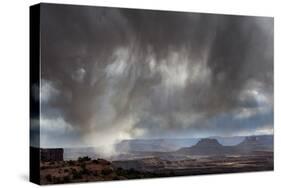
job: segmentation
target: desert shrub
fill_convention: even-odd
[[[75,173],[77,170],[75,168],[71,168],[71,173]]]
[[[79,172],[77,172],[72,175],[73,177],[73,179],[81,179],[82,177],[81,173]]]
[[[132,179],[140,178],[141,176],[141,174],[137,171],[134,169],[132,168],[128,170],[123,170],[123,174],[122,175],[127,178]]]
[[[80,164],[80,167],[83,169],[87,168],[86,167],[86,165],[87,164],[84,163]]]
[[[59,183],[63,183],[62,179],[59,177],[53,177],[53,183],[56,183],[54,184]]]
[[[139,174],[137,170],[136,172],[136,170],[132,168],[128,170],[129,175],[130,174],[135,174],[133,175],[138,174]]]
[[[73,171],[72,169],[72,175],[73,179],[81,179],[82,177],[81,171],[78,171],[74,169]]]
[[[94,176],[98,176],[99,175],[97,171],[93,171],[90,173]]]
[[[90,175],[91,174],[90,170],[86,169],[82,169],[84,170],[81,170],[81,173],[85,175]]]
[[[117,171],[122,171],[124,169],[120,167],[119,168],[118,166]]]
[[[90,170],[87,169],[85,164],[84,163],[80,165],[81,169],[81,174],[84,174],[89,175],[91,173]]]
[[[70,161],[67,161],[67,163],[70,167],[71,166],[75,165],[75,162],[72,160],[68,160]]]
[[[92,160],[92,163],[97,164],[98,164],[98,160],[94,159],[96,160]]]
[[[46,179],[48,182],[52,182],[52,175],[48,174],[46,175]]]
[[[66,173],[69,172],[69,169],[64,169],[65,174]]]
[[[63,182],[66,183],[70,182],[70,177],[68,176],[64,176],[63,178]]]
[[[115,174],[112,178],[112,180],[119,180],[121,179],[117,176]]]
[[[119,167],[119,168],[116,169],[116,174],[120,176],[124,176],[122,175],[126,174],[126,171]]]
[[[80,162],[82,162],[83,161],[83,157],[79,157],[78,160]]]
[[[106,160],[102,159],[97,159],[98,163],[104,165],[110,165],[110,162]]]
[[[107,175],[111,174],[113,171],[112,169],[108,168],[104,169],[101,171],[101,174],[106,176]]]
[[[86,156],[82,157],[79,157],[78,160],[80,162],[90,161],[92,159],[90,157]]]

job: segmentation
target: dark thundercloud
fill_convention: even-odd
[[[81,142],[92,145],[112,145],[120,140],[134,138],[187,137],[263,134],[273,132],[273,18],[190,13],[146,10],[78,6],[67,6],[44,4],[41,10],[41,40],[42,46],[41,53],[41,113],[43,118],[42,129],[46,131],[46,145],[49,145],[47,132],[56,132],[63,141],[76,143]],[[109,146],[109,152],[113,152],[114,148]]]

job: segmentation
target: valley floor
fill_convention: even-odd
[[[191,159],[172,161],[164,160],[156,157],[150,158],[131,160],[114,161],[110,162],[102,159],[93,160],[89,158],[81,158],[75,161],[42,162],[41,161],[40,170],[41,184],[49,184],[62,183],[79,182],[100,181],[115,180],[136,179],[160,177],[169,177],[176,176],[197,175],[206,174],[227,173],[246,172],[259,171],[264,171],[273,170],[273,152],[267,152],[260,152],[249,155],[237,156],[222,156],[204,157],[196,159]]]

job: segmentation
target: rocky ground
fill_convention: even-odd
[[[115,168],[112,163],[106,160],[102,159],[93,160],[87,157],[83,157],[78,160],[74,161],[70,160],[71,161],[44,162],[41,162],[40,169],[40,178],[41,184],[51,184],[68,183],[96,181],[118,180],[131,179],[146,178],[155,177],[154,173],[145,173],[141,172],[131,169],[125,170],[121,168]]]
[[[236,156],[220,156],[204,157],[196,159],[192,159],[173,161],[164,160],[156,157],[152,158],[122,161],[114,161],[110,162],[103,159],[97,159],[93,160],[87,157],[80,158],[74,161],[45,162],[41,162],[41,175],[40,173],[41,180],[41,184],[71,183],[78,182],[101,181],[116,180],[137,179],[144,178],[165,177],[178,176],[223,173],[245,172],[273,170],[273,152],[258,152],[250,155]]]

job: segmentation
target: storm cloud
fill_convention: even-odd
[[[273,18],[238,16],[145,10],[79,6],[68,6],[44,4],[41,10],[41,78],[41,117],[47,121],[59,122],[55,126],[63,133],[67,124],[71,132],[68,137],[79,134],[83,143],[90,145],[112,145],[123,139],[171,137],[186,137],[242,135],[259,134],[273,131]],[[40,134],[47,134],[43,130]]]

